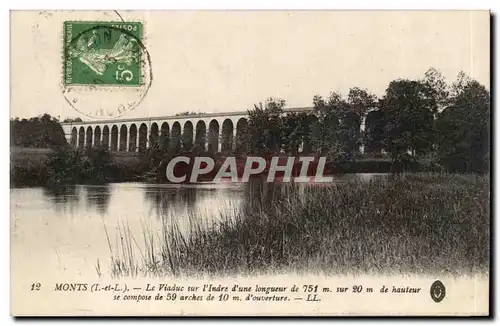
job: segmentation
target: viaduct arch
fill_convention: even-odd
[[[234,150],[239,151],[243,145],[243,136],[246,132],[248,121],[248,114],[245,110],[237,112],[229,112],[182,116],[169,116],[145,118],[116,119],[61,123],[67,140],[73,147],[81,149],[88,147],[107,147],[110,151],[133,152],[140,152],[152,146],[158,146],[164,148],[169,148],[190,150],[196,147],[207,149],[214,152],[230,152]],[[283,110],[285,114],[293,112],[313,112],[313,107],[304,107],[302,108],[288,108]],[[366,116],[362,120],[360,131],[364,131]]]

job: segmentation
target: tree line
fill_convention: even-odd
[[[430,161],[451,172],[485,172],[489,170],[490,92],[480,83],[461,72],[453,83],[448,84],[438,70],[430,68],[421,79],[398,79],[390,82],[382,97],[378,98],[367,90],[355,87],[350,89],[346,97],[335,91],[325,97],[318,95],[313,97],[313,111],[284,114],[285,100],[278,98],[270,98],[248,110],[248,121],[244,131],[235,137],[235,155],[278,155],[283,152],[292,155],[305,154],[309,155],[326,156],[330,162],[355,162],[362,157],[386,156],[396,163]],[[46,114],[29,119],[11,119],[11,145],[20,147],[51,148],[63,148],[68,146],[61,125],[57,119]],[[176,148],[170,148],[168,135],[161,135],[154,146],[140,154],[151,168],[156,167],[161,161],[183,153],[206,154],[206,150],[192,145],[193,135],[184,135]],[[360,146],[364,146],[365,155],[360,153]],[[360,128],[365,118],[364,133]],[[226,150],[225,155],[233,150]],[[191,142],[184,140],[190,138]]]
[[[54,148],[63,147],[67,144],[62,126],[57,118],[52,117],[48,114],[44,114],[41,116],[28,119],[22,119],[16,118],[10,120],[10,130],[11,134],[10,141],[11,146],[19,147],[38,148]]]
[[[325,156],[332,162],[355,161],[360,155],[360,146],[364,146],[365,152],[369,155],[379,155],[384,153],[396,163],[411,163],[426,159],[451,172],[485,172],[489,169],[490,101],[490,93],[482,84],[461,72],[453,83],[447,84],[443,76],[438,70],[431,68],[419,80],[399,79],[390,82],[382,97],[378,98],[367,90],[352,87],[345,98],[338,92],[333,92],[326,98],[316,94],[313,99],[314,113],[294,113],[283,115],[284,99],[270,98],[264,104],[256,105],[249,112],[248,130],[245,138],[239,140],[239,144],[249,153],[257,154],[261,153],[275,155],[282,152],[293,154],[299,153],[299,147],[302,146],[301,153]],[[364,134],[360,128],[364,117],[366,117]]]

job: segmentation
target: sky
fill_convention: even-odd
[[[135,109],[124,114],[122,118],[166,116],[185,111],[212,112],[245,111],[269,97],[279,97],[286,100],[286,107],[298,107],[311,106],[315,94],[326,96],[333,90],[346,95],[351,87],[364,88],[381,97],[389,82],[398,78],[421,79],[426,70],[433,67],[441,71],[448,82],[452,82],[461,70],[489,88],[490,72],[490,31],[489,12],[483,11],[214,11],[119,11],[120,16],[126,21],[141,21],[144,25],[144,43],[151,57],[153,82],[148,93]],[[114,11],[99,12],[65,11],[50,12],[14,11],[11,15],[11,117],[30,117],[48,113],[61,119],[79,117],[85,120],[91,119],[81,115],[66,102],[62,93],[62,23],[69,20],[116,21],[120,19]]]

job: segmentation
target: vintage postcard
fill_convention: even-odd
[[[490,11],[126,11],[10,11],[10,152],[11,316],[486,316],[490,314],[490,64]]]

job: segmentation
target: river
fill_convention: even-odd
[[[26,279],[34,279],[56,274],[70,279],[81,276],[97,275],[96,266],[98,261],[103,274],[109,274],[110,257],[110,248],[106,232],[109,236],[112,250],[120,243],[120,230],[129,230],[136,241],[137,250],[143,251],[143,229],[158,230],[165,224],[175,222],[183,232],[188,232],[190,218],[203,219],[203,225],[208,227],[220,218],[221,214],[231,215],[249,194],[248,189],[252,184],[228,183],[177,184],[115,183],[102,186],[82,185],[69,186],[56,190],[41,188],[11,188],[11,259],[13,271],[22,270]],[[336,177],[335,182],[341,182],[352,179],[369,180],[383,175],[361,174]]]

